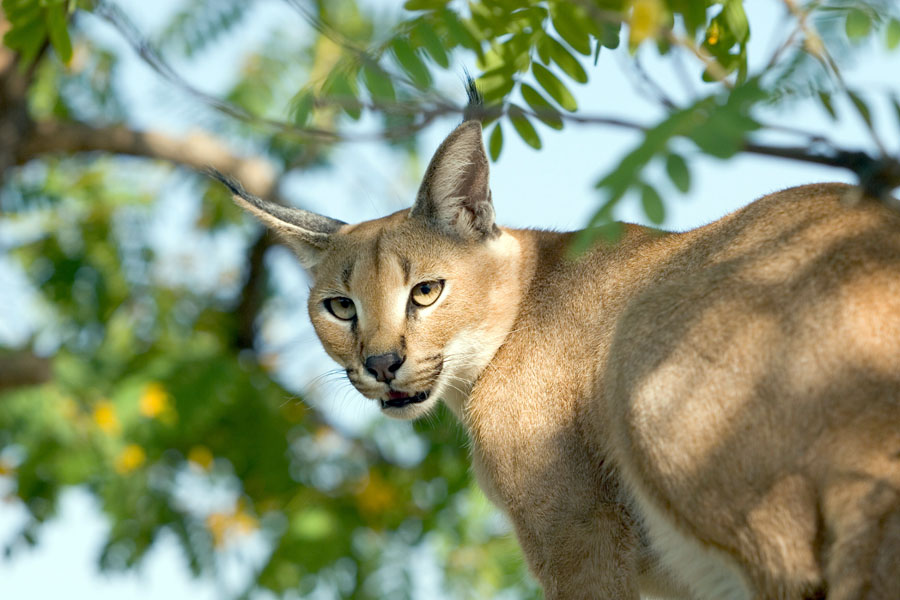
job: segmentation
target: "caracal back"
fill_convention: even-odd
[[[776,193],[714,224],[685,234],[662,256],[619,318],[601,391],[615,426],[613,445],[644,513],[655,516],[664,511],[679,518],[654,530],[669,566],[690,576],[700,596],[716,599],[733,584],[711,564],[726,554],[757,598],[878,598],[900,598],[900,215],[871,199],[847,207],[849,185],[813,185]],[[708,555],[704,560],[683,538],[694,538]]]

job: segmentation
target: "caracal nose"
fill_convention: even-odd
[[[378,381],[387,383],[395,379],[395,373],[401,366],[405,360],[405,357],[401,357],[394,352],[370,356],[363,362],[368,372]]]

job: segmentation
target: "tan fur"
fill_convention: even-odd
[[[469,121],[455,131],[436,154],[414,208],[336,231],[314,264],[308,312],[324,346],[365,396],[384,400],[388,390],[432,393],[426,401],[384,411],[397,418],[417,418],[442,397],[471,434],[474,472],[485,493],[509,515],[531,569],[550,598],[637,598],[639,593],[707,599],[767,598],[900,599],[900,215],[866,198],[851,208],[841,200],[852,188],[839,184],[810,185],[772,194],[708,226],[680,234],[662,234],[629,224],[618,244],[601,243],[576,259],[569,256],[573,234],[495,228],[490,201],[480,127]],[[365,357],[392,352],[406,357],[390,387],[366,372]],[[409,308],[411,286],[431,279],[446,281],[441,297],[430,308]],[[352,298],[358,312],[357,322],[340,321],[325,310],[323,300],[336,296]]]

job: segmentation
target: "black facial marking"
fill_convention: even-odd
[[[373,252],[374,264],[374,270],[376,279],[380,279],[380,267],[382,259],[381,254],[381,246],[383,231],[376,236],[375,240]]]
[[[353,267],[353,262],[346,264],[342,272],[341,279],[345,289],[349,289],[350,280],[352,275]]]
[[[400,262],[401,268],[403,272],[405,281],[405,285],[409,285],[411,274],[411,263],[408,258],[404,257],[400,257]]]

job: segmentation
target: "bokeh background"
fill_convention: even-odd
[[[838,164],[838,150],[862,150],[874,159],[896,157],[900,139],[900,11],[894,2],[711,1],[477,2],[342,0],[178,0],[94,2],[3,0],[0,30],[8,32],[0,52],[0,543],[0,598],[540,598],[503,516],[488,504],[469,476],[466,434],[445,410],[415,425],[387,420],[352,388],[324,355],[306,318],[307,277],[285,249],[236,209],[223,189],[196,172],[209,164],[239,178],[251,192],[351,222],[374,218],[410,205],[430,154],[461,119],[465,71],[477,76],[487,96],[486,135],[493,156],[492,193],[501,225],[572,230],[616,218],[682,230],[706,223],[768,192],[815,180],[861,181],[853,170],[738,152],[746,140],[800,150]],[[648,149],[648,135],[681,114],[703,114],[702,121]],[[728,104],[740,92],[747,102]]]

